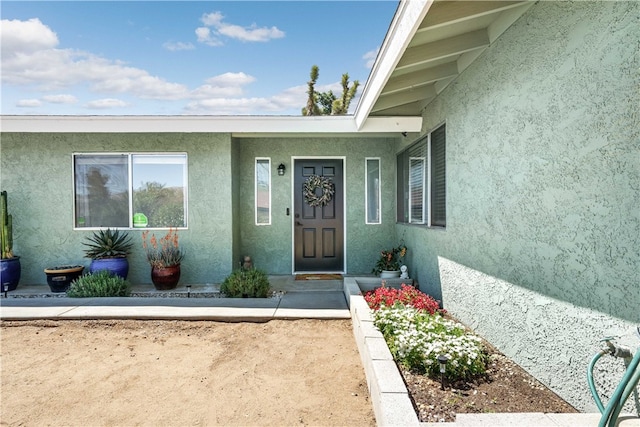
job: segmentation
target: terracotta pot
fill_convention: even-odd
[[[172,266],[161,268],[152,267],[151,272],[151,279],[154,285],[157,290],[170,290],[175,288],[179,282],[181,270],[180,269],[180,264]]]

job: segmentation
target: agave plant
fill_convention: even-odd
[[[84,250],[86,258],[96,259],[113,258],[124,258],[130,253],[132,246],[129,235],[123,232],[122,235],[119,230],[112,230],[108,228],[104,230],[95,231],[92,236],[87,237],[89,243],[82,243],[88,248]]]

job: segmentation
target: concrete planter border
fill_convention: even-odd
[[[376,420],[378,426],[421,426],[402,377],[380,331],[374,326],[372,313],[361,292],[359,281],[362,280],[365,285],[362,289],[368,289],[369,285],[380,286],[380,279],[344,277],[343,290],[350,311],[353,327],[354,336],[365,371],[369,393],[371,397]]]

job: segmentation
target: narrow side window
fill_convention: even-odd
[[[381,187],[380,162],[380,158],[365,158],[365,173],[366,177],[365,190],[366,218],[366,224],[381,224]]]
[[[270,158],[256,158],[255,171],[255,221],[256,225],[271,225],[271,162]]]

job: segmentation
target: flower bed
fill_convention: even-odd
[[[374,313],[374,324],[381,332],[395,360],[407,368],[436,377],[440,374],[438,356],[445,356],[447,360],[445,375],[449,380],[458,380],[482,374],[486,371],[487,354],[481,343],[481,339],[468,331],[462,324],[443,317],[444,311],[440,309],[437,301],[413,287],[401,284],[400,289],[387,288],[383,282],[381,287],[365,293],[364,298]]]
[[[378,425],[421,426],[425,422],[459,421],[465,425],[474,423],[486,425],[515,425],[522,417],[521,413],[515,418],[510,413],[528,412],[524,419],[535,420],[537,424],[552,424],[559,420],[568,420],[563,425],[577,425],[588,424],[590,414],[576,414],[577,410],[531,376],[483,339],[483,346],[489,354],[486,374],[456,381],[446,380],[445,390],[441,390],[440,378],[434,378],[406,367],[395,361],[379,329],[374,326],[375,314],[362,296],[369,290],[380,287],[382,281],[367,277],[357,278],[346,277],[344,281],[344,293],[349,305],[355,337],[367,377],[367,384]],[[457,320],[444,313],[444,319]],[[584,415],[588,418],[575,418],[579,415]]]

